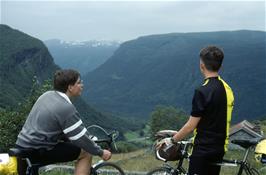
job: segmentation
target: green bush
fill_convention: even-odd
[[[150,119],[150,134],[152,139],[154,139],[154,134],[160,130],[168,129],[175,130],[179,130],[183,125],[186,122],[187,118],[184,112],[178,110],[171,106],[157,106],[154,111],[152,111]]]
[[[1,109],[0,112],[0,135],[1,133],[0,142],[0,152],[7,152],[11,146],[12,147],[13,147],[16,141],[18,133],[19,133],[22,128],[27,116],[29,113],[32,107],[40,95],[46,91],[52,89],[52,86],[50,81],[45,81],[45,82],[42,86],[38,85],[37,81],[34,81],[33,88],[32,86],[31,94],[25,101],[25,102],[18,105],[17,109],[11,109],[13,108],[5,109]]]
[[[120,141],[116,143],[117,145],[117,150],[118,148],[117,152],[120,153],[125,153],[135,151],[143,147],[143,145],[139,143],[133,143],[124,141]]]

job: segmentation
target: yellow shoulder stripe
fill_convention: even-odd
[[[206,79],[202,86],[204,86],[208,84],[209,80],[210,79]]]
[[[219,80],[223,83],[226,93],[227,103],[227,116],[226,133],[226,138],[224,148],[225,151],[227,151],[227,147],[229,143],[229,132],[232,112],[234,104],[234,97],[233,92],[229,85],[219,76]]]

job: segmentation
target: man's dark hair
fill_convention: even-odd
[[[67,90],[69,85],[74,85],[77,81],[80,76],[79,72],[76,71],[71,69],[67,69],[63,70],[58,70],[54,75],[54,89],[61,92],[65,93]]]
[[[223,51],[219,48],[215,46],[210,46],[203,48],[200,52],[200,57],[204,64],[207,70],[217,72],[220,68],[222,64],[224,56],[224,55]]]

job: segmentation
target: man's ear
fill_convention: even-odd
[[[73,86],[72,85],[68,85],[68,87],[67,91],[71,92],[73,88]]]

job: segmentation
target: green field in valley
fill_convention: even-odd
[[[111,160],[109,161],[116,163],[126,172],[131,171],[147,172],[157,167],[160,167],[163,163],[164,162],[155,159],[154,154],[150,149],[142,149],[140,150],[128,153],[116,154],[113,155]],[[255,155],[251,153],[249,157],[249,159],[252,165],[260,171],[262,175],[266,173],[266,166],[263,167],[263,165],[255,161],[254,156]],[[244,153],[243,151],[228,151],[225,157],[228,159],[241,159]],[[238,167],[223,167],[220,174],[223,175],[233,175],[237,173]],[[54,172],[46,173],[44,174],[51,175],[67,175],[71,173],[55,171]],[[100,160],[100,158],[96,157],[94,157],[93,161],[96,162]],[[188,165],[187,159],[184,163],[184,167],[185,167],[189,166]],[[168,162],[175,167],[176,163],[177,162]]]

